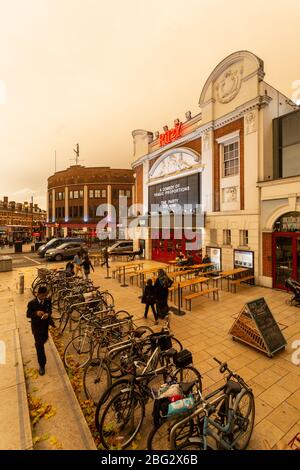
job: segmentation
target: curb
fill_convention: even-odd
[[[95,443],[80,406],[77,399],[76,395],[70,382],[52,337],[49,333],[49,337],[50,353],[52,354],[55,364],[57,368],[61,373],[60,377],[62,378],[64,388],[66,392],[70,399],[70,408],[74,415],[75,420],[78,425],[78,431],[87,450],[97,450]]]

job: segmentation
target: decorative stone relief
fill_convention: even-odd
[[[220,77],[217,81],[215,85],[216,96],[218,101],[223,104],[225,104],[233,100],[240,90],[243,73],[243,69],[242,65],[238,66],[237,65],[226,70]]]
[[[206,150],[210,150],[211,144],[210,139],[211,141],[210,136],[210,131],[206,131],[203,135],[202,137],[203,141],[203,148],[204,152]]]
[[[169,154],[158,163],[153,165],[153,169],[150,170],[149,177],[152,179],[161,177],[180,172],[183,170],[191,168],[200,163],[200,158],[195,154],[190,154],[188,153],[176,151],[170,154]]]
[[[252,111],[251,111],[245,115],[245,120],[246,128],[245,130],[246,134],[249,134],[257,131],[256,116],[256,111],[254,110]]]
[[[237,200],[237,187],[235,186],[233,187],[231,187],[223,188],[223,203],[229,203],[236,202]]]

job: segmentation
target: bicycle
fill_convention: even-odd
[[[199,391],[199,400],[195,410],[188,416],[182,419],[173,426],[170,431],[170,448],[173,450],[189,450],[193,449],[202,450],[208,450],[208,437],[211,436],[216,443],[219,449],[232,450],[244,450],[248,445],[253,431],[255,416],[255,405],[254,396],[252,390],[238,374],[229,369],[227,363],[223,363],[214,357],[214,359],[220,366],[220,373],[228,372],[225,385],[219,388],[204,398]],[[183,443],[179,438],[180,430],[187,424],[190,429],[190,433]]]
[[[72,338],[65,348],[64,353],[63,360],[65,367],[70,368],[74,367],[74,365],[79,368],[84,367],[93,356],[95,349],[98,347],[97,357],[99,357],[100,348],[112,343],[117,343],[128,334],[128,331],[132,331],[133,327],[132,318],[129,313],[124,311],[116,312],[112,310],[108,310],[104,312],[109,314],[101,319],[96,315],[105,313],[103,312],[92,312],[82,317],[85,321],[84,331],[78,335]],[[119,318],[119,314],[124,317],[125,313],[127,318]]]
[[[153,390],[150,384],[152,380],[158,376],[162,376],[164,381],[187,382],[198,382],[200,390],[202,388],[201,375],[197,369],[190,365],[180,366],[176,365],[176,358],[178,353],[174,348],[167,349],[167,344],[160,343],[167,338],[171,339],[170,335],[164,334],[160,334],[161,342],[157,336],[157,345],[148,361],[146,365],[138,362],[134,361],[133,366],[132,375],[127,378],[122,379],[111,386],[100,399],[96,410],[95,421],[103,446],[108,449],[117,445],[123,449],[127,447],[133,440],[139,431],[145,416],[145,407],[148,401],[154,398]],[[109,400],[101,415],[100,416],[101,406]],[[117,392],[109,401],[114,389],[115,387]],[[163,363],[162,367],[155,368],[159,362]]]
[[[103,352],[98,350],[97,357],[90,359],[84,368],[83,377],[83,386],[86,397],[91,400],[97,405],[99,398],[112,383],[112,380],[128,373],[131,369],[126,366],[124,359],[126,357],[134,358],[136,360],[146,361],[149,354],[148,342],[145,339],[146,335],[153,334],[153,331],[148,327],[141,326],[132,331],[129,335],[128,340],[112,345],[106,345]]]

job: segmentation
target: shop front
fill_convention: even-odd
[[[273,287],[284,289],[286,279],[291,278],[300,282],[300,212],[292,212],[284,215],[278,219],[274,226],[274,231],[272,235],[273,282]]]

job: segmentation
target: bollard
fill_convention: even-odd
[[[23,273],[19,273],[19,281],[18,285],[19,289],[19,294],[23,294],[24,292],[24,275]]]

